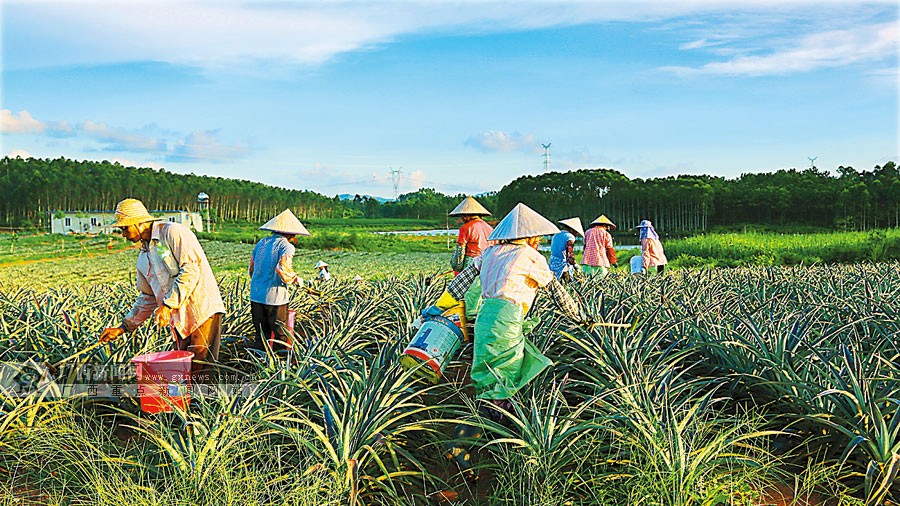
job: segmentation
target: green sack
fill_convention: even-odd
[[[524,315],[520,305],[501,299],[484,299],[475,327],[474,353],[471,377],[478,399],[506,399],[511,397],[553,362],[543,354],[522,334]]]
[[[468,321],[475,321],[480,309],[482,302],[482,288],[479,275],[466,292],[464,298],[466,317]]]

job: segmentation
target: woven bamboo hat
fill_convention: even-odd
[[[555,234],[559,232],[558,227],[535,211],[522,203],[518,203],[500,222],[488,238],[488,240],[510,240]]]
[[[584,236],[584,230],[580,218],[576,217],[560,220],[559,219],[558,223],[566,226],[572,229],[578,235],[582,237]]]
[[[596,219],[592,222],[591,222],[589,226],[602,225],[607,225],[612,228],[616,228],[616,225],[604,215],[602,215]]]
[[[260,230],[265,230],[288,235],[298,235],[309,236],[310,234],[295,215],[288,209],[287,209],[260,227]]]
[[[456,208],[449,213],[449,216],[478,215],[483,216],[491,215],[492,214],[475,199],[471,196],[468,196],[465,200],[460,203]]]
[[[121,201],[117,204],[115,212],[116,222],[111,226],[116,227],[122,227],[157,220],[158,218],[153,217],[147,210],[145,206],[140,200],[129,198]]]
[[[317,263],[314,267],[314,268],[318,269],[320,268],[327,267],[330,265],[325,262],[321,260],[317,262]]]

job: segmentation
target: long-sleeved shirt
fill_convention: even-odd
[[[279,234],[273,234],[262,239],[255,246],[251,257],[249,271],[251,276],[250,291],[250,301],[258,303],[275,306],[287,304],[291,298],[286,286],[297,283],[298,277],[292,266],[292,259],[296,248],[283,236]]]
[[[642,246],[642,259],[643,267],[646,269],[652,266],[667,265],[667,260],[661,242],[657,239],[646,238],[641,240]]]
[[[550,270],[545,258],[534,249],[523,243],[501,243],[488,248],[457,276],[447,287],[448,293],[457,300],[462,300],[469,287],[480,274],[483,298],[501,298],[520,305],[525,313],[533,302],[538,288],[546,287],[554,301],[567,316],[574,320],[580,320],[580,312],[577,304],[565,290]]]
[[[597,267],[608,267],[612,264],[617,263],[612,237],[608,231],[599,226],[593,226],[586,231],[584,241],[584,250],[581,264]]]
[[[225,308],[213,273],[205,254],[196,237],[185,225],[167,222],[153,223],[150,242],[143,244],[137,260],[136,271],[136,287],[140,293],[132,309],[124,318],[123,326],[126,331],[134,330],[150,317],[157,308],[165,305],[172,308],[171,324],[181,336],[188,336],[215,313],[225,313]]]

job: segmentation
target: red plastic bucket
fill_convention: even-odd
[[[193,353],[188,351],[166,351],[136,356],[131,360],[136,369],[141,410],[147,413],[171,412],[174,407],[184,409],[190,404],[191,368]]]
[[[293,336],[296,311],[289,309],[285,326],[287,331],[285,337],[286,343],[284,343],[286,349],[293,349]],[[270,336],[269,341],[269,345],[270,349],[275,349],[275,334],[273,330]]]

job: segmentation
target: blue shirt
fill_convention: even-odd
[[[561,231],[553,236],[551,242],[549,267],[558,278],[568,263],[566,260],[566,246],[568,242],[575,242],[575,235],[567,231]]]
[[[287,304],[290,298],[286,283],[281,279],[276,270],[279,260],[286,255],[293,257],[296,248],[283,236],[276,233],[260,240],[256,245],[252,254],[254,265],[250,285],[250,301],[275,306]]]

